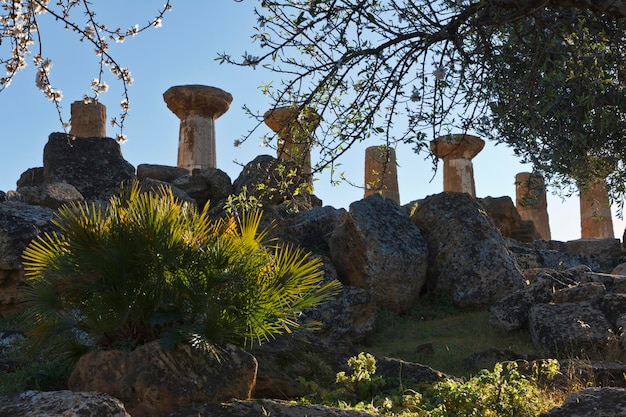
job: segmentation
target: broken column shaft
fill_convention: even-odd
[[[106,137],[106,106],[94,100],[87,102],[82,100],[71,103],[71,126],[69,134],[78,137]]]
[[[374,194],[380,194],[382,197],[390,199],[400,204],[397,174],[396,156],[395,150],[386,146],[373,146],[366,148],[365,159],[365,185],[364,198]]]
[[[518,212],[523,220],[532,220],[537,231],[543,240],[551,241],[551,235],[547,205],[546,192],[544,180],[541,175],[533,174],[527,172],[517,173],[515,178],[516,192],[516,207]]]
[[[614,238],[614,233],[608,193],[605,180],[598,180],[589,186],[581,188],[580,199],[581,233],[581,238]]]

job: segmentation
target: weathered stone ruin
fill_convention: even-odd
[[[352,344],[364,339],[375,327],[379,307],[403,314],[416,305],[424,295],[448,300],[465,309],[489,309],[492,325],[508,330],[526,329],[539,351],[565,359],[575,356],[591,357],[626,347],[626,269],[620,240],[600,236],[568,242],[551,241],[543,188],[529,188],[544,181],[526,174],[517,178],[518,194],[517,208],[509,197],[476,198],[471,159],[483,148],[483,140],[467,135],[450,135],[433,142],[433,152],[444,161],[444,192],[400,206],[393,152],[376,147],[367,158],[365,183],[383,182],[381,188],[345,209],[326,206],[313,194],[288,202],[289,194],[258,194],[264,205],[265,219],[275,225],[274,236],[302,247],[323,259],[325,277],[343,282],[342,293],[322,308],[303,312],[302,320],[320,320],[323,329],[302,339],[282,338],[248,352],[235,349],[225,351],[219,364],[184,346],[168,352],[156,344],[145,345],[132,352],[108,351],[83,356],[69,381],[70,390],[51,393],[31,392],[0,400],[0,415],[35,414],[44,408],[53,414],[68,411],[121,416],[260,415],[261,411],[279,415],[365,416],[363,412],[328,409],[289,405],[272,399],[306,395],[296,380],[316,366],[299,360],[304,350],[326,355],[328,360],[340,367],[351,353]],[[310,143],[295,144],[295,155],[285,127],[293,109],[275,109],[266,116],[266,122],[289,146],[275,157],[262,154],[246,165],[234,181],[216,166],[214,121],[227,110],[232,97],[222,90],[203,86],[175,86],[164,94],[168,106],[181,120],[178,167],[145,163],[135,168],[125,161],[115,140],[103,136],[101,107],[81,104],[72,107],[75,125],[70,135],[53,133],[44,149],[43,167],[27,169],[18,180],[16,192],[0,193],[0,312],[19,311],[19,288],[24,282],[21,252],[36,234],[51,231],[54,210],[68,202],[103,202],[123,183],[136,178],[146,192],[162,185],[170,188],[177,197],[203,208],[209,202],[212,215],[219,216],[226,199],[245,188],[254,193],[259,182],[265,182],[276,163],[311,153]],[[625,365],[587,360],[576,365],[579,373],[610,375],[612,388],[585,390],[547,416],[582,415],[590,407],[614,410],[620,416],[626,402]],[[379,362],[380,374],[395,376],[400,368],[405,378],[430,383],[448,376],[419,364],[386,357]],[[516,361],[515,352],[490,352],[493,357]]]

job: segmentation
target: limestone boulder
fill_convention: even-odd
[[[360,342],[371,332],[375,329],[377,318],[377,306],[370,292],[362,288],[347,285],[343,285],[340,292],[331,299],[316,308],[303,311],[300,318],[301,322],[319,322],[319,329],[314,333],[316,338],[327,340],[348,340],[354,343]],[[319,256],[323,260],[324,276],[324,282],[338,280],[336,269],[327,257]]]
[[[508,349],[503,350],[492,347],[482,351],[476,352],[463,359],[462,362],[467,370],[471,371],[473,375],[484,369],[492,370],[497,363],[514,362],[527,364],[537,359],[534,355],[531,355],[518,353]]]
[[[20,177],[17,182],[17,188],[31,186],[39,186],[44,184],[44,171],[43,167],[38,167],[36,168],[31,168],[22,173]]]
[[[314,207],[309,210],[304,211],[300,211],[294,215],[288,215],[284,217],[289,226],[298,237],[298,241],[300,246],[317,253],[329,253],[330,249],[329,242],[333,233],[341,223],[342,219],[346,212],[346,209],[336,209],[330,206]]]
[[[565,270],[584,265],[596,272],[609,273],[620,263],[621,255],[618,239],[581,239],[567,242],[538,240],[528,243],[508,239],[507,245],[521,268],[532,267],[546,268],[558,270]]]
[[[253,397],[258,398],[292,399],[305,396],[311,393],[311,388],[301,381],[308,381],[326,387],[334,387],[336,374],[339,369],[343,369],[350,355],[350,345],[346,340],[336,339],[332,341],[321,340],[313,333],[304,334],[300,331],[293,335],[282,335],[268,343],[253,347],[250,352],[256,359],[258,363],[258,372]]]
[[[579,282],[583,283],[592,282],[597,282],[603,284],[607,290],[608,293],[626,293],[626,276],[598,273],[591,271],[580,273]]]
[[[348,211],[343,217],[341,225],[334,231],[329,242],[331,258],[342,280],[350,285],[367,289],[378,306],[400,313],[407,311],[415,304],[425,283],[427,266],[427,246],[419,230],[411,220],[404,210],[391,200],[383,198],[379,195],[373,195],[365,199],[351,204]]]
[[[523,221],[511,198],[507,196],[502,197],[492,197],[478,198],[477,200],[485,209],[488,215],[492,220],[502,236],[514,239],[518,241],[527,242],[531,242],[535,240],[541,239],[541,237],[531,221]]]
[[[21,202],[7,201],[0,203],[0,269],[11,270],[22,268],[22,252],[34,237],[43,232],[48,232],[52,231],[53,227],[50,221],[53,215],[53,211],[48,208],[36,206],[32,206]]]
[[[413,208],[411,218],[422,233],[428,245],[428,271],[427,290],[436,296],[450,297],[457,306],[465,307],[489,305],[501,298],[524,287],[524,279],[508,249],[504,240],[483,208],[475,199],[465,193],[446,192],[427,197]]]
[[[186,168],[165,165],[153,164],[139,164],[137,167],[137,179],[140,181],[148,178],[165,182],[171,182],[182,176],[190,174]]]
[[[455,377],[444,373],[422,364],[410,362],[395,358],[382,357],[377,359],[376,364],[376,375],[391,379],[401,377],[403,382],[419,384],[433,384],[445,379],[458,379]]]
[[[226,198],[230,195],[234,193],[234,188],[230,176],[225,172],[216,168],[209,168],[205,169],[194,169],[191,176],[200,178],[204,181],[208,189],[208,197],[210,201],[216,203]]]
[[[58,183],[45,184],[37,186],[24,186],[18,187],[16,191],[22,195],[23,201],[29,204],[47,207],[53,209],[57,209],[66,204],[82,202],[85,198],[72,184],[56,182]]]
[[[619,275],[626,276],[626,263],[620,263],[619,265],[615,266],[611,272],[611,275]]]
[[[44,416],[57,417],[82,417],[86,416],[95,417],[131,417],[120,400],[104,393],[92,392],[52,391],[48,392],[36,391],[27,391],[16,395],[0,397],[0,416],[40,417]]]
[[[21,288],[24,283],[24,271],[21,267],[20,269],[14,269],[10,270],[0,269],[0,314],[15,312],[19,310],[19,306],[21,299]]]
[[[606,293],[606,288],[602,283],[596,282],[590,282],[586,283],[582,283],[564,288],[554,292],[552,299],[553,303],[558,303],[586,301],[596,303],[603,298]]]
[[[190,406],[172,413],[169,417],[253,417],[262,416],[285,417],[371,417],[370,413],[364,411],[343,409],[317,405],[313,405],[297,404],[292,401],[285,401],[270,399],[256,399],[247,401],[230,401],[226,403],[218,404],[203,404]]]
[[[552,357],[585,357],[589,358],[606,357],[618,345],[619,341],[610,324],[600,309],[593,304],[587,301],[583,302],[554,304],[550,303],[533,305],[529,313],[529,327],[533,342],[538,350]]]
[[[626,380],[623,375],[626,375],[626,364],[618,362],[614,362],[602,360],[589,360],[573,358],[574,359],[567,359],[559,360],[560,371],[561,375],[555,378],[555,383],[562,383],[563,387],[571,386],[571,380],[575,381],[582,386],[609,387],[615,387],[626,388]]]
[[[563,277],[555,271],[541,270],[535,276],[530,284],[523,288],[505,296],[490,306],[490,313],[489,320],[491,324],[502,329],[509,331],[525,327],[528,321],[528,313],[531,307],[538,304],[551,302],[555,289],[566,288],[567,284],[563,283]]]
[[[540,415],[540,417],[620,417],[626,415],[626,389],[622,388],[588,388],[573,394],[567,398],[564,404]]]
[[[83,138],[75,138],[70,135],[59,133],[54,133],[49,136],[48,141],[44,148],[43,165],[44,183],[48,184],[60,182],[73,185],[83,196],[87,200],[104,200],[118,192],[121,184],[135,178],[135,168],[122,157],[120,146],[114,139],[97,137]]]
[[[287,200],[295,198],[300,200],[309,199],[309,204],[314,205],[321,201],[313,196],[305,196],[299,193],[297,196],[295,192],[301,183],[301,180],[295,177],[291,178],[286,174],[278,174],[281,172],[290,172],[290,161],[280,160],[269,155],[260,155],[244,166],[240,174],[233,182],[234,192],[235,195],[239,195],[245,190],[246,195],[256,197],[262,204],[276,206]]]
[[[186,175],[179,177],[171,182],[171,184],[183,190],[198,202],[198,206],[202,208],[208,203],[215,205],[233,193],[234,190],[229,176],[223,171],[216,168],[201,169],[194,169],[191,175]]]
[[[217,402],[232,399],[248,399],[254,387],[257,369],[257,361],[253,356],[241,349],[232,346],[219,350],[219,360],[215,357],[214,353],[187,345],[180,345],[170,350],[163,349],[158,342],[151,342],[129,352],[117,350],[91,352],[81,357],[70,377],[68,383],[69,388],[74,391],[96,391],[106,393],[121,400],[133,417],[152,417],[167,416],[178,408],[193,402]]]
[[[623,317],[626,313],[626,293],[610,293],[604,295],[600,301],[599,304],[601,310],[605,316],[613,326],[615,329],[619,329],[623,326],[618,326],[618,320]]]
[[[140,185],[143,192],[154,193],[158,194],[160,190],[164,188],[171,191],[174,197],[183,202],[189,203],[196,207],[198,202],[183,190],[169,183],[163,181],[150,178],[145,178],[139,182]]]

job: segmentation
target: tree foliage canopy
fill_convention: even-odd
[[[624,152],[622,145],[626,108],[624,85],[626,70],[624,60],[626,1],[552,0],[543,1],[511,0],[443,0],[432,2],[417,0],[262,0],[255,10],[258,23],[253,37],[260,47],[260,57],[245,53],[241,60],[224,53],[217,59],[237,65],[264,66],[277,74],[276,82],[263,87],[276,107],[295,105],[316,109],[323,121],[314,136],[320,155],[317,171],[329,167],[354,144],[375,137],[387,145],[411,144],[418,152],[428,152],[428,141],[442,134],[473,131],[512,147],[515,153],[554,183],[587,182],[596,176],[610,175],[610,187],[615,198],[624,195]]]
[[[334,167],[337,160],[355,144],[365,140],[394,147],[405,143],[428,155],[428,141],[446,133],[474,132],[512,147],[516,153],[554,184],[586,184],[598,177],[608,177],[610,191],[617,200],[624,197],[626,147],[622,146],[626,109],[624,89],[626,69],[624,60],[626,0],[327,0],[255,0],[257,22],[252,38],[260,48],[257,56],[245,52],[242,59],[223,53],[217,60],[243,66],[264,66],[275,73],[275,81],[262,87],[275,108],[294,105],[307,112],[313,109],[321,118],[313,138],[319,158],[314,171]],[[40,33],[39,21],[48,14],[84,41],[93,45],[101,67],[85,100],[93,100],[108,89],[102,78],[107,67],[125,87],[119,116],[111,122],[120,129],[118,139],[124,140],[122,128],[130,104],[126,88],[132,81],[131,73],[110,55],[108,42],[121,42],[149,28],[159,26],[166,11],[171,8],[169,0],[146,25],[115,29],[100,21],[94,5],[89,0],[0,0],[0,62],[5,68],[4,76],[0,75],[0,91],[7,87],[14,75],[23,68],[30,53],[38,70],[37,85],[57,106],[62,93],[52,85],[50,74],[52,62],[45,54],[45,34]],[[250,113],[258,118],[258,126],[264,122],[263,114]],[[242,140],[252,137],[254,128]]]

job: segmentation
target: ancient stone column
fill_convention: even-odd
[[[443,160],[444,191],[464,192],[476,197],[472,159],[483,149],[485,142],[478,137],[470,135],[456,134],[442,136],[430,142],[430,148],[434,155]]]
[[[293,106],[286,106],[267,111],[264,115],[264,120],[267,126],[271,128],[278,135],[277,156],[280,159],[293,162],[299,165],[301,169],[301,174],[310,181],[312,172],[311,163],[311,157],[312,133],[319,123],[319,117],[314,111],[307,109],[303,110]]]
[[[581,236],[583,238],[614,238],[614,232],[607,188],[604,180],[600,180],[587,187],[582,187],[580,195]]]
[[[395,150],[386,146],[372,146],[365,149],[365,185],[364,198],[377,193],[384,197],[392,200],[400,204],[397,174],[396,156]]]
[[[516,194],[516,208],[523,220],[532,220],[537,231],[543,240],[551,240],[551,235],[547,205],[546,190],[544,180],[541,175],[533,174],[527,172],[517,173],[515,178]]]
[[[70,134],[79,137],[106,137],[106,127],[107,123],[106,116],[106,106],[94,100],[86,104],[84,100],[76,101],[71,104],[71,125]]]
[[[179,140],[177,166],[185,168],[190,171],[196,168],[204,169],[217,167],[216,154],[215,120],[228,110],[233,98],[231,94],[218,88],[201,85],[184,85],[170,87],[163,95],[168,108],[180,119]]]

